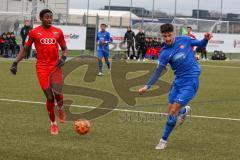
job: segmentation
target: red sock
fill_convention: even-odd
[[[47,100],[46,105],[48,111],[49,117],[51,121],[51,122],[55,122],[55,118],[54,107],[55,106],[54,102],[48,101]]]
[[[57,101],[57,104],[60,109],[63,105],[63,100],[64,96],[62,94],[60,95],[56,95],[54,96],[56,101]]]

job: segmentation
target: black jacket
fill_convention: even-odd
[[[144,45],[145,43],[145,35],[142,31],[142,33],[139,32],[136,36],[136,40],[135,38],[136,42],[136,45]]]
[[[20,32],[22,40],[25,41],[28,34],[32,28],[29,26],[24,26],[21,30],[21,32]]]
[[[124,42],[128,41],[126,42],[130,43],[134,42],[135,37],[135,33],[132,31],[127,31],[125,34],[124,38]]]

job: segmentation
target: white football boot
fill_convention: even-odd
[[[167,141],[166,141],[162,139],[160,139],[160,140],[156,147],[155,148],[155,149],[160,150],[162,150],[166,148],[167,146]]]
[[[101,71],[100,73],[99,71],[98,76],[103,76],[104,75]]]

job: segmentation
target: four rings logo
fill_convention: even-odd
[[[56,44],[56,39],[54,38],[42,38],[40,41],[41,44]]]

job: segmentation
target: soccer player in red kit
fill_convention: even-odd
[[[185,34],[193,39],[196,39],[195,35],[192,34],[192,27],[191,26],[187,26],[187,34]],[[196,54],[194,46],[190,47],[192,48],[192,50],[195,55],[195,59],[198,60],[199,60],[199,58],[198,54]]]
[[[192,27],[191,26],[187,26],[187,35],[191,37],[192,39],[196,39],[195,35],[192,34]]]
[[[10,70],[15,76],[17,72],[17,66],[19,62],[23,59],[33,43],[34,43],[37,53],[36,71],[39,83],[47,99],[46,105],[51,123],[50,131],[52,135],[58,135],[58,126],[55,119],[54,106],[55,108],[55,100],[58,106],[59,120],[62,123],[64,123],[65,118],[63,106],[63,95],[54,91],[51,87],[50,82],[50,76],[56,69],[61,70],[58,79],[63,81],[63,77],[61,67],[64,65],[68,51],[67,50],[66,44],[62,30],[53,26],[52,25],[52,21],[53,15],[52,11],[48,9],[45,9],[40,12],[40,19],[42,23],[41,25],[35,28],[29,32],[28,37],[24,46],[20,51],[16,59],[11,66]],[[61,47],[62,53],[61,59],[59,58],[59,46]]]

